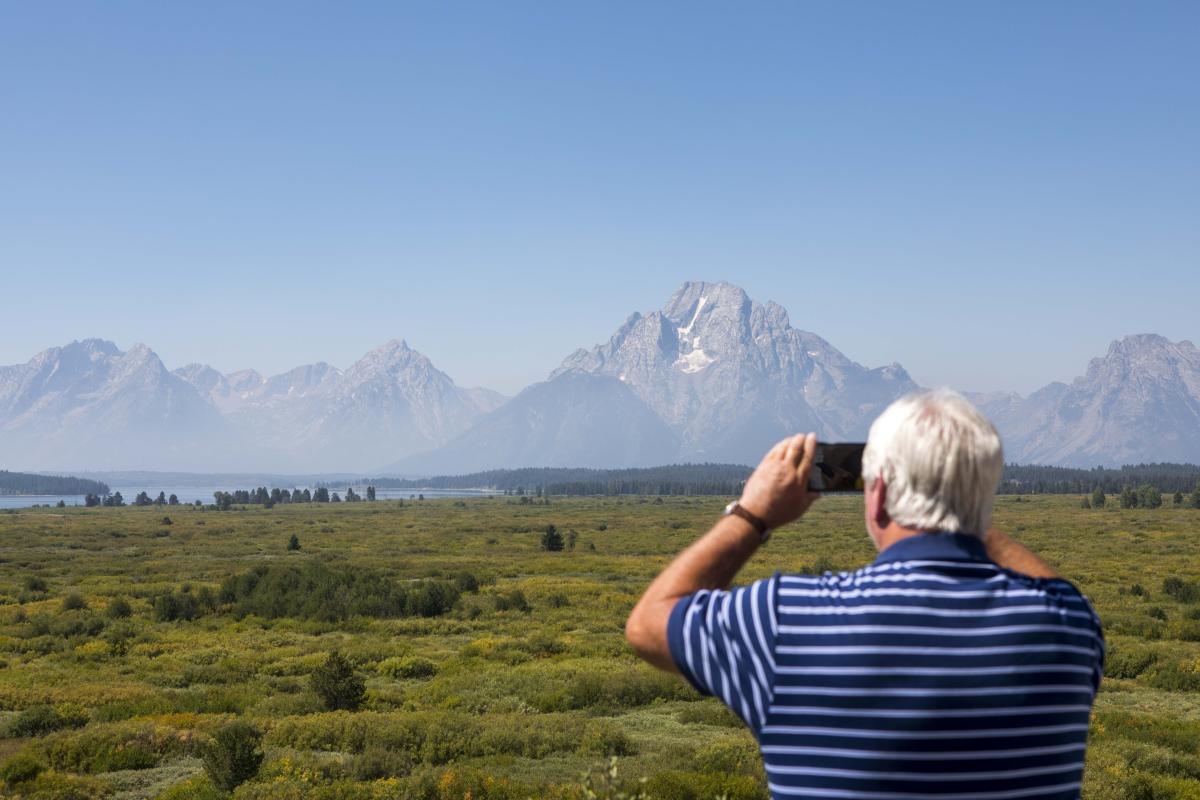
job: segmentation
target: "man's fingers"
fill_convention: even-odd
[[[815,433],[808,433],[803,438],[803,448],[798,469],[798,476],[806,487],[808,482],[808,477],[814,463],[817,439]]]
[[[797,434],[785,440],[786,446],[784,456],[785,462],[792,465],[796,465],[799,463],[804,440],[804,434]]]
[[[786,448],[791,438],[784,439],[776,443],[767,454],[767,458],[770,458],[778,460],[783,458],[785,454]]]

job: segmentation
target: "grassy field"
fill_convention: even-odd
[[[246,508],[223,512],[193,508],[39,509],[0,513],[0,756],[5,796],[39,798],[200,798],[225,796],[209,785],[199,757],[217,729],[239,716],[261,728],[266,757],[257,776],[234,790],[236,798],[452,798],[585,797],[581,775],[590,771],[599,796],[615,796],[599,772],[615,754],[621,783],[647,779],[642,789],[656,799],[766,797],[754,741],[719,704],[636,662],[622,640],[624,617],[650,578],[672,555],[707,529],[725,501],[714,498],[552,498],[547,506],[494,498]],[[1091,597],[1106,625],[1111,656],[1093,722],[1084,798],[1200,798],[1200,512],[1188,509],[1082,510],[1077,497],[1000,498],[995,522],[1072,578]],[[849,570],[873,558],[857,497],[828,497],[798,524],[780,531],[740,576],[747,580],[780,571]],[[414,617],[338,616],[353,605],[352,588],[300,608],[262,594],[270,580],[278,594],[318,561],[341,581],[379,579],[415,598],[421,586],[455,587],[460,595],[449,611],[403,604]],[[309,685],[309,674],[336,648],[366,681],[366,699],[359,711],[327,711]],[[574,547],[553,553],[541,550],[541,531],[555,524]],[[286,549],[293,534],[301,549]]]

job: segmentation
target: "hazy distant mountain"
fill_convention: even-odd
[[[731,283],[686,283],[660,311],[631,315],[607,343],[571,354],[546,382],[530,388],[501,410],[483,418],[454,445],[426,456],[407,459],[400,466],[439,470],[480,469],[492,466],[633,466],[691,461],[752,463],[778,438],[799,430],[818,430],[825,439],[862,439],[871,420],[890,400],[917,387],[899,364],[871,370],[851,361],[818,335],[792,328],[786,310],[774,303],[758,304]],[[613,413],[600,413],[608,403]]]
[[[234,417],[248,429],[270,430],[267,444],[302,461],[307,469],[345,469],[354,466],[360,469],[395,459],[397,454],[418,452],[445,443],[503,400],[496,393],[459,388],[446,374],[436,369],[429,359],[398,339],[368,353],[343,372],[321,365],[291,370],[286,381],[267,380],[260,396],[251,396]],[[267,427],[269,418],[282,423]]]
[[[1004,437],[1009,461],[1075,466],[1112,465],[1157,462],[1200,462],[1200,351],[1189,341],[1173,343],[1161,336],[1143,333],[1112,342],[1105,357],[1092,359],[1085,374],[1069,384],[1053,383],[1024,399],[1017,396],[977,396],[973,399],[995,420]]]
[[[203,399],[188,382],[169,372],[150,349],[141,343],[122,353],[112,342],[90,339],[43,351],[24,364],[0,368],[0,450],[7,465],[36,469],[83,466],[99,469],[139,464],[147,468],[166,468],[173,464],[190,463],[201,453],[227,441],[223,421],[217,410]]]
[[[343,371],[324,363],[302,366],[268,379],[250,369],[224,375],[206,365],[192,364],[170,373],[150,349],[140,344],[123,353],[111,342],[94,339],[44,351],[25,364],[0,368],[0,449],[6,465],[37,469],[69,468],[108,469],[272,469],[290,471],[365,470],[403,454],[427,450],[446,442],[505,399],[490,390],[461,388],[402,340],[388,342]]]
[[[648,466],[664,463],[664,458],[678,450],[678,435],[628,387],[614,378],[569,372],[552,380],[532,385],[436,452],[406,459],[386,469],[390,471],[439,473],[490,470],[516,464],[536,466]]]
[[[92,339],[42,351],[27,363],[0,368],[0,468],[44,470],[147,470],[333,472],[389,471],[410,474],[464,472],[497,468],[556,466],[620,468],[686,462],[754,463],[771,443],[794,431],[816,430],[826,440],[861,440],[877,413],[896,397],[918,388],[898,363],[871,369],[854,362],[816,334],[793,328],[782,306],[752,301],[736,285],[685,283],[659,311],[631,314],[606,343],[573,352],[548,377],[509,400],[489,390],[462,388],[402,340],[389,341],[343,370],[325,363],[307,364],[268,378],[251,369],[227,374],[197,363],[170,372],[145,344],[123,352],[110,342]],[[1009,462],[1086,466],[1161,461],[1200,462],[1200,349],[1145,333],[1120,339],[1070,384],[1054,382],[1026,397],[1004,392],[970,395],[1000,428]]]

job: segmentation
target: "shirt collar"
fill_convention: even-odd
[[[914,560],[989,561],[983,541],[978,537],[961,533],[924,532],[896,541],[880,553],[873,563],[877,565],[890,562]]]

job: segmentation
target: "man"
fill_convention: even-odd
[[[702,693],[718,695],[749,726],[759,741],[772,798],[837,798],[841,800],[923,800],[927,798],[1054,800],[1079,797],[1090,709],[1100,680],[1105,648],[1100,623],[1086,598],[1036,555],[988,525],[1004,458],[995,428],[964,398],[950,391],[912,394],[893,403],[872,425],[863,459],[866,530],[880,552],[875,562],[854,572],[813,576],[778,575],[729,591],[732,578],[774,529],[800,518],[818,496],[806,489],[816,443],[815,434],[787,438],[772,449],[750,477],[741,498],[708,533],[678,556],[652,583],[627,620],[626,637],[640,657],[665,670],[680,673]]]

